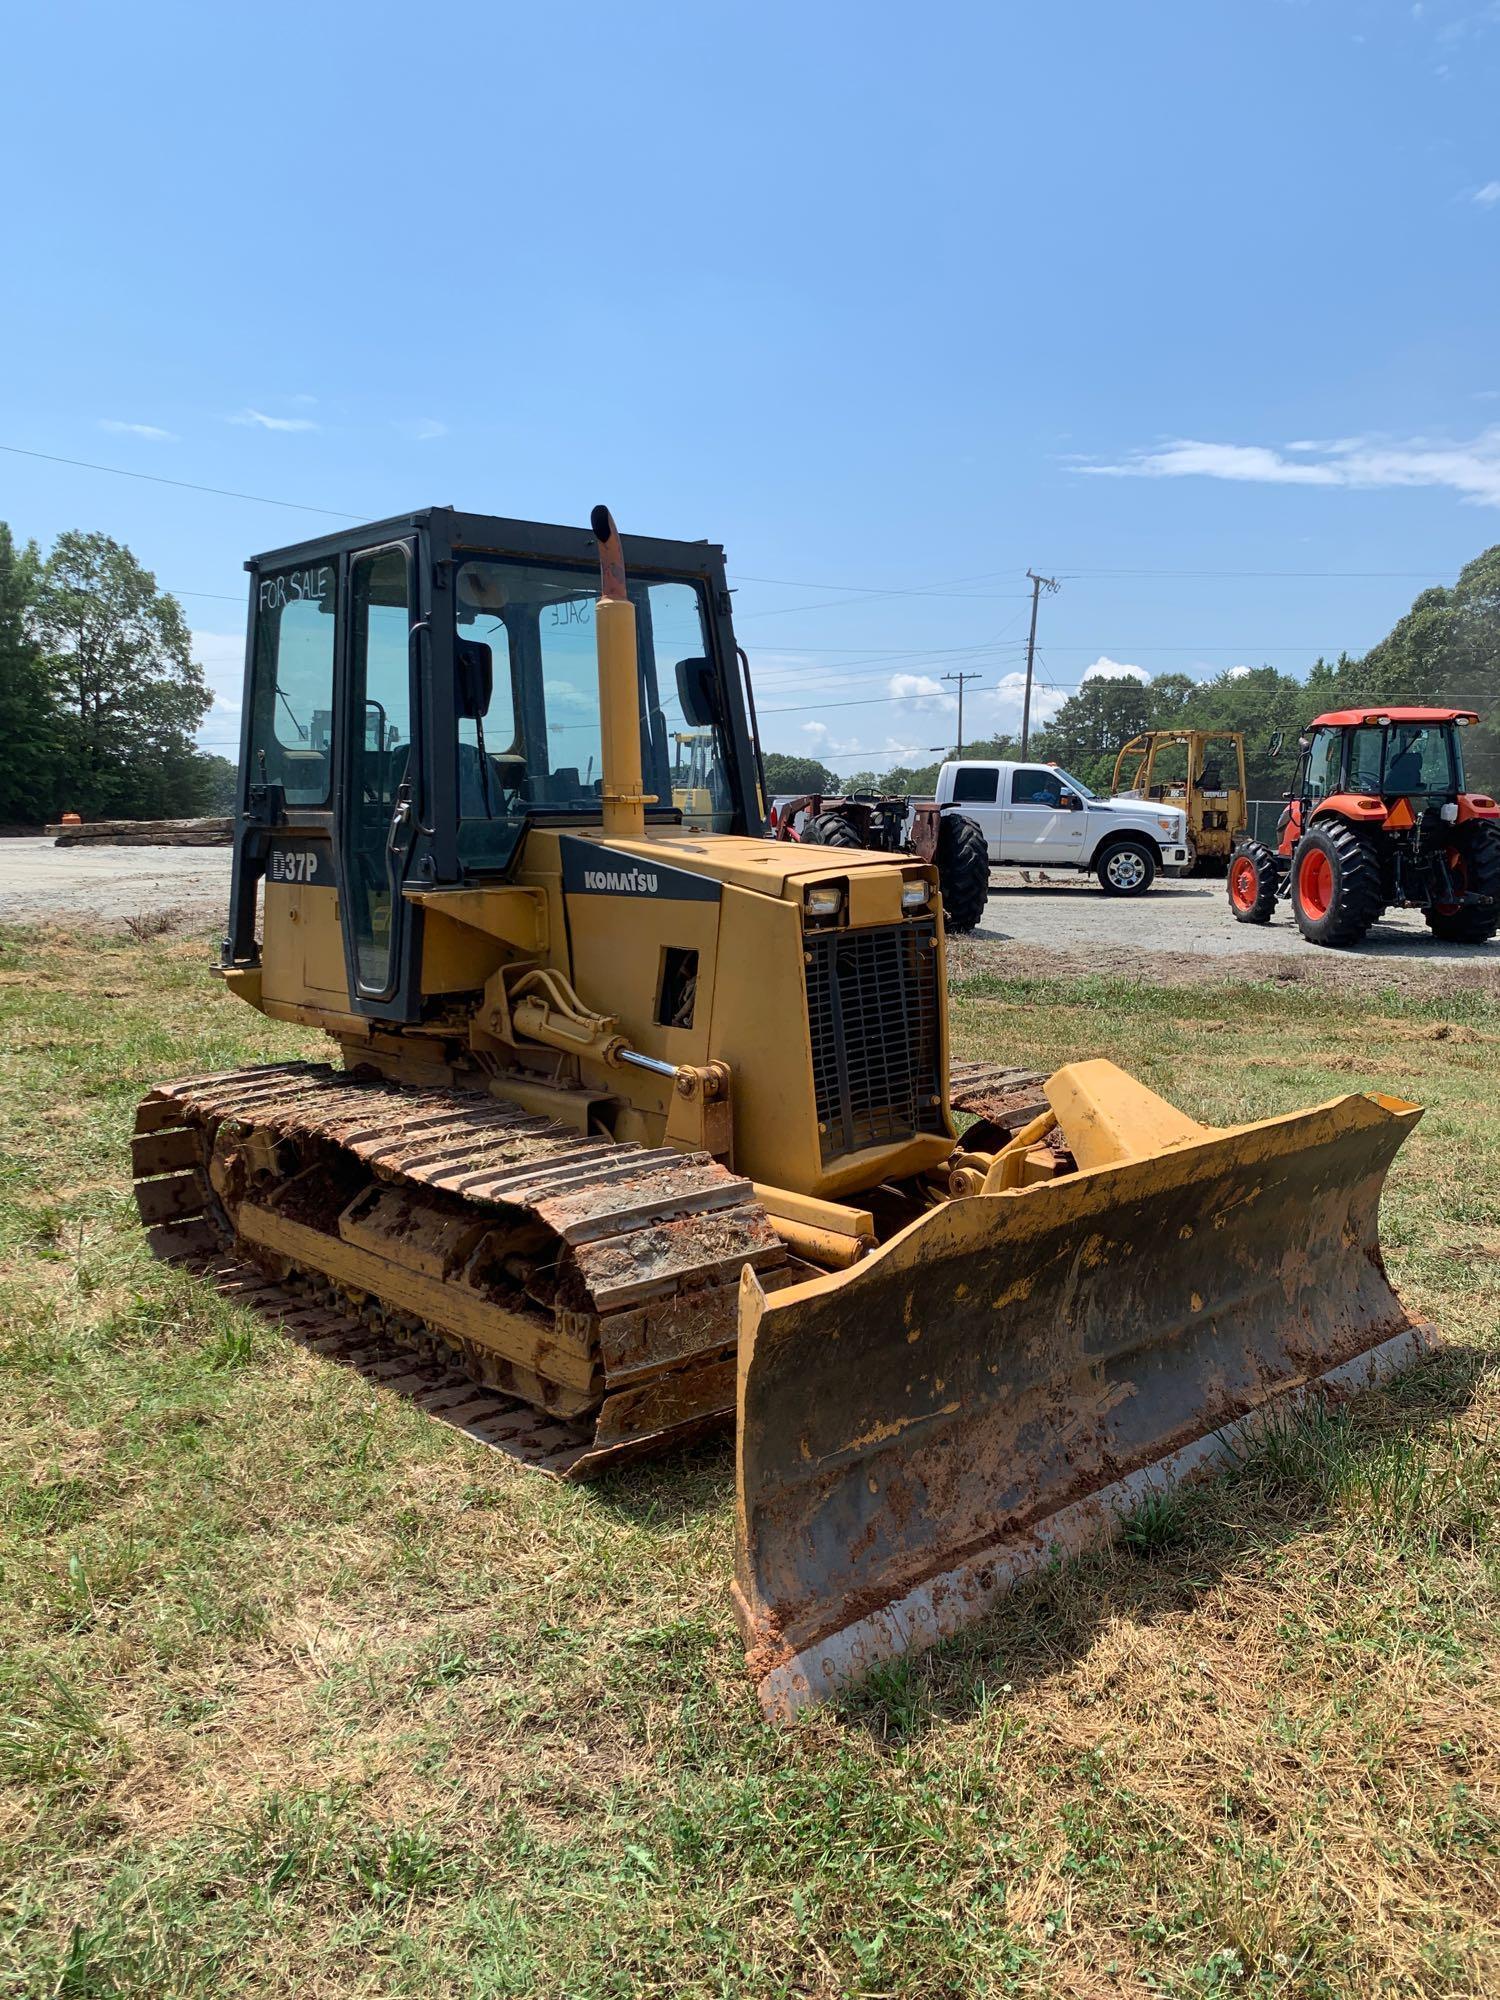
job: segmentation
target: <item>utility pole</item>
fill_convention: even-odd
[[[977,670],[971,673],[946,673],[941,677],[946,681],[956,681],[958,685],[957,756],[961,759],[963,750],[963,693],[966,682],[981,679],[983,674]]]
[[[1028,756],[1029,746],[1030,716],[1037,621],[1040,591],[1043,586],[1054,593],[1061,587],[1057,580],[1041,577],[1028,568],[1027,575],[1033,584],[1031,617],[1026,659],[1026,671],[1020,752],[1023,761]]]

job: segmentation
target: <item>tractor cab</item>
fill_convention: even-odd
[[[1276,852],[1250,840],[1237,846],[1228,874],[1231,911],[1242,922],[1268,922],[1277,901],[1289,898],[1301,932],[1314,943],[1356,944],[1388,906],[1420,909],[1435,937],[1450,942],[1486,943],[1500,924],[1500,806],[1486,795],[1465,791],[1462,733],[1480,720],[1474,711],[1424,706],[1326,712],[1302,731],[1297,775],[1280,822]]]
[[[1479,719],[1473,711],[1395,708],[1375,711],[1341,711],[1318,717],[1300,738],[1301,758],[1290,804],[1311,816],[1311,809],[1340,795],[1361,803],[1359,809],[1371,813],[1377,800],[1392,809],[1405,799],[1411,813],[1397,813],[1398,821],[1413,825],[1423,812],[1458,800],[1464,793],[1462,734]]]

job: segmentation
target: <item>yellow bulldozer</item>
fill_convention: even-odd
[[[577,530],[434,508],[254,558],[231,904],[220,970],[229,990],[270,1017],[326,1030],[336,1057],[162,1083],[140,1105],[134,1147],[138,1205],[154,1248],[527,1465],[574,1480],[716,1426],[736,1426],[736,1606],[763,1707],[779,1717],[970,1621],[1027,1569],[1108,1529],[1146,1493],[1215,1461],[1266,1405],[1368,1382],[1412,1359],[1426,1339],[1388,1286],[1375,1239],[1379,1190],[1417,1109],[1363,1094],[1229,1131],[1197,1124],[1105,1060],[1078,1061],[1043,1079],[1011,1048],[967,1065],[951,1062],[938,873],[920,858],[769,840],[752,695],[717,545],[619,537],[605,509]],[[692,785],[673,787],[685,739],[702,755]]]

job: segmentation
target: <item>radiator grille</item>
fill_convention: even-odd
[[[823,1160],[879,1144],[903,1141],[920,1132],[943,1132],[939,1074],[940,1022],[935,924],[929,919],[882,927],[807,935],[806,980],[816,1106]]]

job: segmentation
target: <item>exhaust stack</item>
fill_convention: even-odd
[[[603,828],[606,838],[642,839],[645,832],[644,806],[656,799],[643,793],[635,609],[628,597],[623,556],[618,532],[606,506],[594,507],[590,522],[598,543],[601,591],[596,604],[596,639],[600,698]]]

